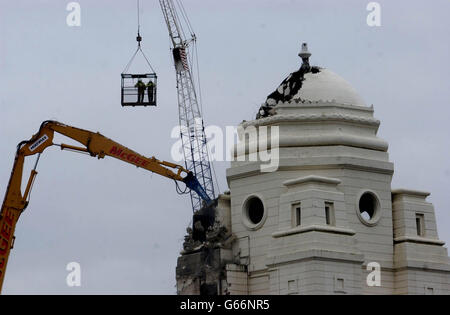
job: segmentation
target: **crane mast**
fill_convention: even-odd
[[[193,173],[197,178],[211,199],[215,198],[214,186],[211,165],[208,153],[207,141],[202,114],[200,110],[192,72],[188,60],[188,52],[190,45],[196,41],[195,35],[191,32],[191,39],[186,39],[181,21],[178,14],[176,6],[172,0],[159,0],[161,7],[168,29],[170,38],[173,46],[172,51],[175,65],[177,84],[178,98],[179,120],[184,157],[186,162],[186,169]],[[200,210],[203,206],[203,201],[199,196],[191,192],[191,199],[194,212]],[[185,12],[181,12],[182,16],[186,18]]]

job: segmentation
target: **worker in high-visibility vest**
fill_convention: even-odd
[[[149,103],[153,103],[154,101],[154,88],[155,84],[151,80],[147,83],[146,87],[147,86],[148,99]]]
[[[140,104],[142,104],[144,101],[145,92],[146,88],[146,84],[141,80],[139,80],[135,86],[138,90],[138,99],[137,103]]]

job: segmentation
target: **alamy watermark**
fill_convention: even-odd
[[[81,25],[81,7],[79,3],[77,2],[71,2],[67,4],[66,9],[66,10],[71,12],[66,16],[66,22],[69,27],[80,27]]]
[[[68,264],[67,263],[66,270],[70,272],[69,273],[66,278],[66,283],[68,287],[81,287],[81,265],[76,262],[72,262]]]
[[[369,2],[366,8],[368,12],[369,10],[370,12],[367,17],[367,25],[370,27],[381,27],[381,5],[377,2]]]
[[[367,265],[367,271],[369,271],[370,272],[366,278],[367,286],[372,287],[381,287],[381,265],[376,262],[372,262]]]
[[[235,161],[242,162],[261,162],[260,170],[265,173],[278,171],[279,166],[279,159],[280,153],[279,149],[280,135],[279,126],[256,126],[238,127],[228,126],[224,128],[217,126],[209,126],[204,129],[206,135],[210,160],[213,162],[231,162]],[[172,159],[178,163],[184,161],[183,144],[180,134],[195,134],[195,130],[202,130],[202,126],[201,121],[197,121],[196,126],[192,126],[191,133],[186,126],[178,126],[172,129],[171,136],[174,139],[178,139],[173,145],[171,151]],[[187,159],[201,160],[202,156],[194,155],[193,157],[188,154]]]

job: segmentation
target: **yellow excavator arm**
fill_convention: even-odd
[[[73,127],[54,121],[46,121],[41,126],[39,132],[29,140],[21,142],[18,146],[10,179],[0,213],[0,293],[2,286],[9,255],[14,243],[14,233],[17,221],[28,204],[28,197],[37,173],[35,169],[32,170],[23,195],[21,187],[25,157],[35,155],[40,155],[47,148],[54,145],[53,140],[55,132],[79,142],[83,147],[61,144],[61,150],[71,150],[88,153],[93,157],[100,159],[110,156],[173,180],[185,183],[188,188],[195,191],[205,202],[210,204],[211,200],[193,174],[180,165],[159,160],[154,157],[148,158],[137,153],[97,133]]]

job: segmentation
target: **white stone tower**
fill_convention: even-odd
[[[218,217],[230,234],[231,246],[226,247],[220,242],[214,247],[217,251],[217,268],[223,268],[222,276],[217,276],[218,294],[450,294],[450,266],[446,248],[438,237],[433,206],[425,200],[430,193],[407,190],[392,190],[391,182],[395,167],[389,160],[387,142],[376,136],[381,122],[374,118],[374,108],[368,107],[347,81],[328,69],[310,66],[308,49],[305,43],[299,56],[304,60],[300,70],[290,75],[268,99],[261,109],[256,120],[245,122],[241,125],[244,131],[277,127],[279,131],[279,166],[274,172],[261,172],[261,166],[265,162],[251,161],[250,156],[267,150],[252,143],[251,136],[245,141],[246,149],[236,156],[246,160],[233,162],[227,172],[230,193],[219,198]],[[181,294],[188,293],[179,280],[178,287]]]

